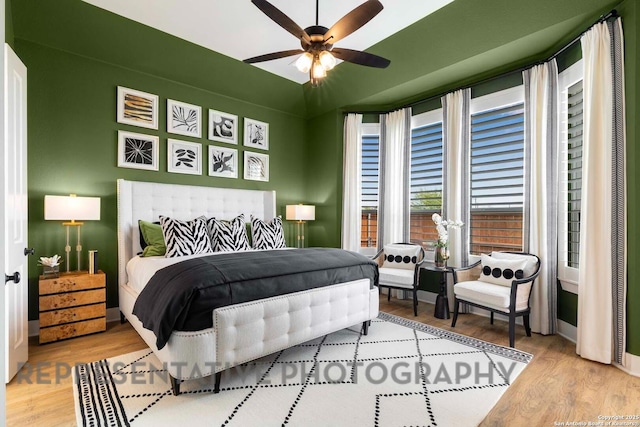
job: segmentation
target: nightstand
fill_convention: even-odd
[[[106,275],[101,271],[95,274],[89,274],[85,270],[76,272],[61,273],[59,277],[45,279],[41,275],[39,281],[39,340],[41,344],[104,331],[106,330]]]

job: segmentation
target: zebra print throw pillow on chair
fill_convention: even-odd
[[[190,221],[184,221],[173,219],[168,217],[160,216],[160,222],[166,245],[166,251],[165,258],[208,253],[212,252],[210,239],[208,232],[206,218],[202,216]]]
[[[214,252],[240,251],[252,249],[249,244],[246,229],[245,218],[243,213],[230,221],[219,220],[215,218],[211,218],[207,220],[207,224],[212,244],[212,248]]]
[[[261,250],[271,249],[286,248],[286,243],[284,235],[282,220],[281,216],[275,217],[271,222],[266,222],[256,218],[252,214],[251,219],[252,238],[253,248]]]

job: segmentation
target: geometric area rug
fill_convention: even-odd
[[[532,355],[384,313],[372,322],[368,335],[363,335],[360,328],[345,329],[223,372],[220,394],[213,394],[213,377],[181,383],[181,394],[173,397],[167,372],[149,349],[79,366],[74,370],[74,391],[77,421],[79,426],[309,426],[475,426],[480,423],[531,359]]]

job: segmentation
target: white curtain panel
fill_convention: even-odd
[[[381,203],[379,211],[379,247],[382,248],[385,244],[397,242],[404,242],[409,240],[409,194],[408,179],[410,164],[411,108],[404,109],[381,115],[381,145],[380,162],[381,166],[380,177],[380,199]]]
[[[466,266],[468,262],[469,247],[468,243],[470,223],[469,198],[469,166],[470,144],[470,110],[471,90],[467,88],[450,93],[441,98],[443,109],[443,178],[443,217],[448,220],[459,220],[464,222],[464,227],[456,229],[449,229],[449,245],[450,257],[447,265],[454,266]],[[453,279],[449,277],[447,288],[450,309],[454,309]],[[461,308],[461,312],[468,312],[468,306],[464,303]]]
[[[532,290],[530,323],[532,331],[544,334],[555,334],[557,327],[557,173],[558,128],[557,124],[558,102],[557,68],[555,60],[536,66],[523,72],[525,91],[525,195],[525,212],[529,212],[525,220],[525,250],[539,256],[541,260],[541,271]]]
[[[597,24],[581,37],[584,70],[582,196],[580,232],[579,282],[577,341],[577,353],[585,358],[603,363],[615,362],[624,364],[624,297],[626,286],[626,230],[624,160],[624,105],[621,74],[622,54],[622,34],[619,19],[615,25],[606,22]],[[609,27],[616,32],[615,40]]]
[[[443,217],[448,220],[460,220],[464,222],[464,227],[457,229],[449,229],[449,245],[450,257],[448,263],[453,266],[462,266],[467,265],[469,248],[468,249],[469,217],[469,163],[470,141],[470,100],[471,92],[469,88],[450,93],[441,98],[443,109],[444,152],[443,213]]]
[[[360,250],[361,216],[361,159],[362,155],[361,138],[361,132],[362,114],[349,113],[345,119],[344,126],[343,204],[342,227],[342,248],[351,251],[356,251]]]

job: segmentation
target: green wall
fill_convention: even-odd
[[[329,175],[341,176],[342,164],[334,164],[331,172],[325,169],[342,145],[342,135],[334,129],[336,120],[340,121],[338,128],[342,127],[343,111],[391,110],[417,101],[416,114],[433,108],[433,99],[449,91],[464,87],[473,86],[474,82],[543,60],[578,35],[601,15],[616,7],[622,19],[625,35],[625,68],[627,133],[628,225],[628,270],[627,351],[640,356],[640,265],[632,261],[640,251],[640,228],[633,219],[640,215],[638,180],[640,172],[634,165],[639,162],[637,108],[640,74],[637,63],[639,8],[635,1],[612,2],[595,0],[555,2],[548,0],[536,2],[513,1],[508,4],[499,1],[470,3],[464,0],[457,0],[448,6],[405,31],[373,47],[370,51],[394,59],[400,57],[398,70],[389,67],[389,74],[382,78],[373,74],[376,70],[359,73],[352,72],[345,67],[337,69],[326,84],[314,91],[305,87],[309,113],[313,117],[315,141],[325,141],[324,150],[308,151],[309,187],[319,193],[336,195],[326,200],[329,206],[341,206],[341,191],[333,192],[332,181],[314,178]],[[427,46],[417,51],[405,47],[414,45],[409,40],[434,40],[431,28],[439,28],[436,19],[450,23],[451,19],[446,18],[455,9],[468,28],[447,33],[447,39],[438,38],[437,47]],[[577,296],[558,288],[558,318],[573,325],[577,324]],[[340,246],[340,235],[323,233],[321,241],[327,246]],[[489,19],[491,14],[505,18],[514,24],[496,31],[494,22]],[[481,96],[494,82],[488,82],[474,88],[473,96]],[[560,59],[568,63],[575,60],[576,50],[572,49]],[[335,216],[324,221],[338,223],[341,217],[339,208]],[[326,145],[336,133],[341,136],[334,141],[335,147]],[[475,11],[477,16],[472,16],[461,9]],[[532,23],[539,27],[530,34]],[[314,229],[310,239],[317,239]],[[494,45],[487,45],[486,40],[492,40]],[[523,15],[531,19],[523,23]],[[509,80],[519,78],[516,73]],[[419,99],[430,99],[426,103]]]
[[[636,105],[639,98],[637,55],[639,10],[635,0],[536,0],[457,0],[368,50],[391,59],[392,65],[384,71],[344,63],[335,68],[320,88],[304,87],[77,0],[13,0],[8,2],[6,37],[29,67],[29,176],[31,236],[40,256],[62,250],[62,227],[42,221],[42,195],[73,193],[103,196],[103,220],[85,225],[85,248],[95,248],[107,255],[103,265],[110,277],[109,306],[115,306],[115,179],[119,177],[155,181],[277,189],[279,210],[288,202],[307,202],[317,204],[317,220],[309,224],[309,242],[316,246],[339,246],[341,229],[342,159],[342,127],[344,111],[376,111],[393,109],[451,91],[544,59],[579,34],[601,15],[616,7],[622,16],[625,31],[628,185],[628,217],[633,220],[640,212],[635,164],[640,160]],[[161,172],[149,172],[120,169],[115,166],[116,129],[140,130],[115,123],[115,95],[118,84],[159,94],[163,105],[168,97],[270,122],[271,126],[271,182],[266,184],[167,174],[164,158],[167,134],[161,130],[152,133],[161,136]],[[628,352],[640,354],[640,265],[629,263],[628,308]],[[576,297],[559,292],[559,317],[573,324]],[[629,220],[629,260],[640,252],[640,227]],[[36,269],[29,274],[33,300]],[[431,108],[432,101],[418,103],[416,110]],[[473,91],[476,96],[483,90],[480,86]],[[33,303],[29,315],[35,318]]]
[[[305,158],[306,120],[285,106],[294,104],[296,100],[274,102],[276,107],[258,105],[251,99],[245,100],[218,93],[184,82],[82,56],[23,39],[17,34],[15,40],[16,51],[28,69],[28,134],[29,244],[36,249],[36,256],[30,264],[29,277],[29,319],[38,319],[38,268],[35,261],[38,257],[64,253],[64,229],[59,222],[43,220],[43,199],[46,194],[62,195],[72,193],[82,196],[101,196],[101,221],[86,221],[83,232],[84,265],[86,269],[86,250],[97,249],[100,254],[100,267],[107,275],[107,307],[117,307],[116,180],[120,178],[134,180],[223,187],[273,190],[277,191],[277,211],[283,215],[285,204],[306,202],[305,175],[304,164],[299,160]],[[244,147],[207,141],[206,114],[208,107],[267,122],[270,126],[270,181],[266,183],[242,180],[242,164],[237,179],[207,177],[207,162],[203,163],[203,176],[166,173],[166,141],[168,137],[202,143],[204,157],[210,144],[238,148],[240,162]],[[116,86],[124,86],[156,94],[160,97],[159,131],[116,123]],[[125,130],[160,136],[159,172],[117,168],[117,130]],[[203,138],[193,138],[167,134],[166,129],[166,98],[203,106],[204,117]],[[272,80],[283,80],[264,73],[258,73],[252,84],[273,85]],[[220,78],[228,87],[243,86],[243,79],[228,74]],[[192,45],[174,38],[173,43],[181,42],[188,50]],[[75,252],[71,252],[71,268],[75,268]],[[215,69],[199,72],[212,76]],[[287,237],[291,238],[293,229],[287,228]],[[14,7],[16,15],[26,12]],[[159,66],[160,71],[163,57],[158,56]],[[25,29],[17,27],[20,35]]]

